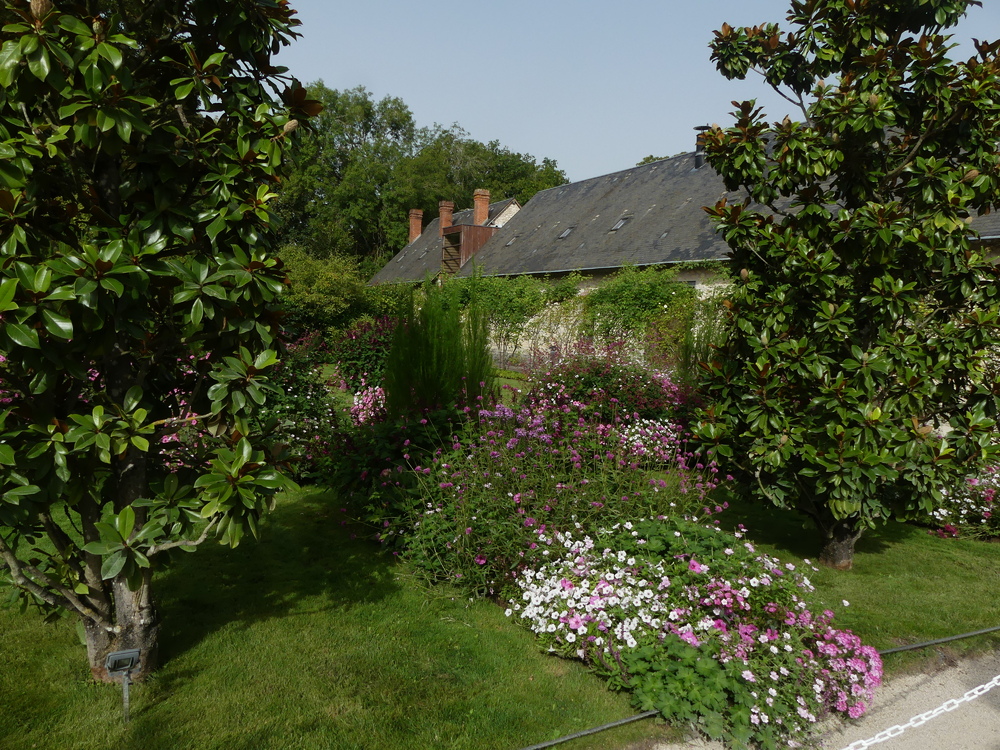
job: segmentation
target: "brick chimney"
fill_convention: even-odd
[[[452,226],[452,220],[454,208],[454,201],[439,201],[439,213],[440,233],[443,237],[444,230]]]
[[[409,243],[414,242],[422,233],[422,223],[423,211],[420,209],[411,209],[409,212]]]
[[[485,226],[488,221],[489,215],[490,192],[484,189],[475,189],[473,196],[474,201],[473,218],[473,224],[477,226]]]

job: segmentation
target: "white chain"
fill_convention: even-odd
[[[906,724],[893,726],[868,739],[855,741],[842,750],[862,750],[903,733],[906,729],[918,727],[930,720],[942,714],[958,708],[962,703],[967,702],[979,697],[994,688],[1000,686],[1000,675],[996,675],[990,682],[970,690],[961,698],[949,700],[936,709],[914,716]]]

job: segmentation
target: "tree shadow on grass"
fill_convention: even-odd
[[[784,510],[762,503],[753,503],[731,499],[729,508],[719,515],[720,526],[728,531],[734,531],[740,523],[747,528],[747,537],[758,543],[768,545],[806,559],[817,560],[825,543],[823,536],[811,519],[793,510]],[[912,529],[904,524],[893,522],[873,530],[866,530],[855,546],[856,554],[880,554],[912,533]]]
[[[155,583],[163,624],[160,640],[160,661],[163,665],[192,648],[208,635],[224,627],[249,627],[255,622],[286,616],[291,610],[302,614],[307,606],[315,609],[341,609],[380,600],[399,590],[393,574],[394,562],[369,541],[353,537],[350,527],[346,526],[334,491],[307,491],[283,499],[263,523],[259,541],[247,537],[235,550],[208,542],[189,555],[182,554]]]

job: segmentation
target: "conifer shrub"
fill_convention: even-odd
[[[474,286],[463,316],[458,286],[446,283],[440,286],[425,284],[419,303],[412,289],[401,305],[384,372],[385,407],[390,420],[397,420],[427,413],[455,404],[475,406],[493,389],[493,367],[488,345],[488,330],[487,319],[478,301]]]

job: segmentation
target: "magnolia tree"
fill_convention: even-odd
[[[739,29],[724,25],[712,43],[712,56],[724,76],[741,79],[753,69],[798,108],[797,118],[769,124],[752,101],[739,104],[732,127],[713,127],[703,135],[708,158],[730,190],[743,189],[748,199],[707,209],[731,247],[736,287],[726,302],[731,324],[729,339],[705,369],[711,406],[704,414],[698,433],[733,465],[747,494],[810,515],[826,537],[822,560],[837,568],[851,567],[854,545],[863,530],[892,516],[930,510],[947,488],[991,453],[998,387],[981,374],[985,351],[997,336],[1000,289],[997,269],[969,226],[969,219],[1000,204],[997,142],[1000,135],[1000,43],[976,43],[976,55],[962,63],[948,59],[954,47],[941,31],[957,22],[974,0],[912,0],[889,3],[860,0],[793,0],[785,31],[773,24]]]
[[[83,624],[92,673],[105,680],[104,657],[111,650],[142,648],[139,678],[155,667],[159,618],[151,588],[155,565],[174,550],[190,550],[212,536],[234,547],[246,532],[254,533],[271,497],[285,482],[254,430],[251,415],[266,397],[268,369],[275,363],[276,319],[269,306],[283,286],[280,264],[268,251],[269,204],[286,149],[295,141],[298,122],[318,109],[269,59],[294,36],[295,20],[286,0],[168,0],[164,2],[4,0],[0,77],[0,175],[0,355],[4,406],[0,416],[0,574],[27,603],[76,614]],[[181,428],[204,433],[202,442],[215,440],[213,454],[192,460],[176,437]]]

